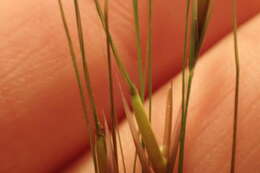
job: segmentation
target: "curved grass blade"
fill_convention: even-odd
[[[233,130],[232,149],[231,166],[230,173],[235,173],[236,157],[237,138],[238,120],[238,114],[239,96],[239,92],[240,74],[240,67],[239,56],[238,47],[237,28],[237,1],[235,0],[233,0],[233,13],[233,27],[234,43],[235,61],[236,74],[235,88],[234,108],[234,115]]]

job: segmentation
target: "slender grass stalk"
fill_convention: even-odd
[[[153,64],[152,57],[152,23],[153,5],[153,0],[148,0],[148,29],[147,50],[148,68],[148,90],[149,108],[149,119],[151,123],[152,113],[152,92],[153,88],[152,86],[153,82],[152,81],[152,62]]]
[[[80,47],[80,53],[81,53],[83,69],[84,73],[84,77],[88,93],[92,110],[93,116],[95,121],[96,129],[97,130],[98,130],[102,127],[100,127],[100,122],[99,122],[94,99],[93,90],[92,90],[90,78],[89,73],[86,56],[85,51],[85,45],[84,40],[82,23],[80,11],[78,3],[78,0],[74,0],[74,4],[76,17],[77,28],[79,41]]]
[[[121,57],[120,57],[111,35],[109,30],[107,34],[107,36],[111,47],[115,60],[120,72],[126,81],[128,85],[130,90],[134,88],[134,85],[130,78],[130,77],[123,63],[122,62]],[[98,0],[94,0],[94,1],[99,18],[104,29],[106,32],[104,15],[101,9],[100,4]]]
[[[80,94],[82,108],[83,110],[83,119],[85,120],[86,124],[87,125],[88,125],[87,108],[86,102],[85,101],[86,99],[84,93],[83,88],[80,77],[79,69],[76,61],[76,57],[75,52],[72,41],[69,29],[65,15],[64,9],[62,4],[62,0],[60,0],[58,1],[63,25],[67,39],[71,57],[76,79]],[[94,143],[91,136],[89,137],[91,146],[91,152],[93,157],[94,163],[95,172],[97,173],[98,170],[97,165],[96,158],[96,154],[94,151]]]
[[[84,76],[85,81],[92,109],[93,117],[95,122],[96,132],[96,137],[97,137],[95,146],[96,146],[97,151],[96,152],[96,157],[98,165],[99,171],[99,173],[105,173],[107,168],[107,157],[105,135],[104,131],[101,126],[100,123],[98,116],[94,99],[93,90],[91,86],[91,82],[88,67],[85,51],[85,46],[83,32],[82,21],[79,7],[78,2],[78,0],[74,0],[74,4],[76,17],[76,20],[78,35],[80,47],[80,51],[82,59],[82,61]]]
[[[182,129],[184,128],[183,125],[185,121],[185,101],[186,85],[185,80],[186,82],[186,75],[185,70],[187,63],[187,45],[188,39],[189,25],[190,7],[190,0],[186,0],[186,8],[185,25],[184,42],[183,54],[182,61],[182,105],[182,122],[181,131],[183,131]],[[184,154],[182,154],[182,149],[183,151],[184,146],[180,146],[179,163],[179,165],[178,169],[179,173],[182,173],[183,165],[183,160]],[[180,134],[180,144],[182,140],[183,141]]]
[[[189,74],[187,88],[187,94],[184,101],[185,105],[181,107],[185,109],[182,112],[182,118],[180,136],[180,144],[179,163],[178,172],[181,173],[183,172],[184,153],[185,149],[185,142],[186,126],[188,109],[191,91],[192,81],[193,81],[194,71],[196,64],[205,35],[207,28],[210,16],[211,8],[211,0],[194,0],[193,3],[192,14],[191,31],[190,46],[189,67]],[[185,96],[185,91],[184,94]]]
[[[234,101],[235,99],[234,106],[234,115],[233,130],[232,149],[231,166],[230,173],[235,173],[236,157],[237,138],[238,120],[238,114],[239,96],[239,92],[240,74],[240,70],[239,55],[238,48],[237,29],[237,2],[236,0],[232,0],[233,4],[233,18],[233,27],[234,43],[235,61],[236,74],[235,81],[236,79],[235,86],[235,96]]]
[[[110,108],[110,113],[112,129],[111,131],[112,131],[113,149],[115,160],[116,165],[115,166],[116,171],[119,172],[119,168],[118,164],[119,164],[118,160],[117,141],[116,133],[117,125],[117,118],[115,114],[114,97],[113,83],[112,68],[112,64],[110,46],[108,37],[106,37],[107,54],[108,70],[109,86],[109,90]],[[108,35],[109,31],[109,27],[108,8],[108,4],[109,0],[105,0],[104,16],[105,20],[106,36]]]
[[[142,101],[143,102],[144,102],[145,92],[145,88],[143,68],[143,59],[142,55],[141,40],[140,26],[139,19],[139,9],[138,0],[132,0],[134,15],[135,34],[136,38],[136,46],[137,52],[138,70],[138,74],[140,87],[139,92],[140,90],[140,94]],[[135,153],[134,164],[133,168],[133,172],[135,172],[136,168],[137,157],[137,153]]]
[[[143,66],[142,50],[141,45],[141,35],[140,31],[139,14],[139,9],[138,0],[132,0],[133,3],[134,17],[135,30],[136,40],[137,55],[138,61],[138,68],[140,87],[140,94],[142,101],[144,101],[145,89],[144,77]]]
[[[83,112],[84,117],[83,117],[87,122],[87,108],[85,100],[86,100],[84,93],[83,88],[80,77],[79,69],[77,63],[75,52],[72,41],[70,34],[70,33],[66,19],[64,9],[62,4],[62,0],[59,0],[59,6],[62,19],[63,25],[67,39],[69,48],[72,61],[73,65],[73,67],[77,83],[80,94],[81,101]]]

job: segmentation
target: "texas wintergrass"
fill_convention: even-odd
[[[211,0],[186,0],[186,10],[184,44],[182,63],[182,102],[180,112],[174,127],[172,126],[173,106],[173,96],[174,90],[172,85],[166,97],[167,99],[163,143],[159,145],[151,125],[152,99],[152,31],[153,0],[148,0],[147,44],[146,46],[147,64],[143,65],[145,61],[143,55],[139,16],[139,4],[138,0],[132,0],[137,56],[138,63],[139,89],[132,81],[123,63],[120,55],[109,28],[109,0],[101,1],[105,4],[100,4],[99,0],[93,0],[96,7],[97,14],[104,30],[106,37],[106,43],[108,75],[109,82],[108,87],[110,106],[110,124],[111,128],[108,128],[108,120],[105,118],[101,119],[97,112],[94,95],[89,74],[87,57],[85,51],[84,35],[80,10],[80,6],[77,0],[73,0],[74,4],[75,19],[77,26],[78,40],[80,47],[80,55],[82,62],[82,67],[80,68],[77,63],[77,59],[61,0],[59,0],[60,10],[64,28],[67,39],[79,90],[84,118],[86,121],[89,133],[87,133],[89,139],[96,173],[115,172],[119,172],[118,142],[122,161],[124,172],[126,172],[122,145],[120,138],[120,134],[117,128],[117,116],[115,112],[115,106],[113,84],[114,79],[112,71],[112,58],[113,56],[117,66],[128,87],[128,93],[130,97],[130,106],[126,101],[124,94],[121,92],[122,100],[129,125],[138,156],[143,172],[169,173],[173,172],[176,164],[177,155],[179,155],[178,166],[178,172],[183,173],[185,147],[186,123],[188,115],[189,102],[191,95],[192,84],[197,60],[199,55],[207,29],[208,23],[210,19]],[[236,12],[236,0],[233,0],[233,22],[236,70],[236,85],[234,107],[233,142],[232,146],[231,173],[235,172],[235,167],[237,128],[239,84],[239,63],[238,50]],[[147,113],[144,107],[144,102],[146,90],[148,87],[149,111]],[[87,95],[90,102],[90,110],[92,117],[88,117],[88,105],[86,104],[85,87],[87,91]],[[80,74],[80,69],[83,69],[83,83]],[[188,51],[188,42],[191,50]],[[135,162],[133,166],[135,173]],[[133,114],[131,113],[130,108],[132,108]],[[148,85],[146,88],[146,81]]]

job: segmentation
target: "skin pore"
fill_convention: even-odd
[[[78,92],[56,1],[48,0],[41,2],[30,0],[22,0],[17,3],[4,0],[0,2],[0,64],[0,136],[0,151],[1,155],[0,172],[23,172],[32,173],[51,172],[65,165],[71,169],[77,169],[78,164],[74,168],[69,167],[71,161],[86,149],[87,140],[85,125],[82,119],[82,114]],[[188,128],[186,166],[187,172],[212,172],[222,170],[228,170],[231,133],[234,74],[232,38],[230,37],[213,47],[199,62],[194,81],[191,110]],[[259,76],[259,42],[258,33],[260,29],[259,17],[257,17],[245,24],[239,33],[242,72],[240,118],[239,127],[238,168],[240,172],[253,172],[260,169],[259,162],[260,158],[259,139],[259,99],[260,95],[257,91],[260,85]],[[154,87],[158,88],[169,79],[177,75],[180,69],[180,62],[182,53],[184,6],[183,2],[166,0],[168,2],[155,1],[154,18],[154,45],[153,49],[154,61]],[[103,31],[98,21],[93,2],[89,0],[80,2],[83,13],[87,51],[98,110],[108,112],[107,90],[105,89],[107,85],[105,44]],[[133,79],[137,82],[136,61],[134,31],[132,25],[133,18],[131,0],[121,2],[111,1],[111,29],[121,55]],[[213,14],[204,50],[206,50],[231,30],[231,4],[224,0],[217,0],[214,5]],[[238,0],[239,22],[245,22],[260,11],[260,4],[258,0],[245,1]],[[154,115],[163,113],[165,101],[166,86],[154,96],[156,107]],[[75,25],[73,18],[72,2],[64,1],[74,38],[76,38]],[[144,9],[141,18],[143,38],[146,34]],[[117,104],[118,113],[122,112],[121,105]],[[124,137],[131,139],[127,131]],[[125,150],[131,152],[131,145]],[[121,128],[126,129],[124,121]],[[145,8],[145,4],[141,4],[141,8]],[[119,101],[119,94],[115,97]],[[161,129],[159,123],[156,128]],[[129,158],[129,167],[132,162]]]

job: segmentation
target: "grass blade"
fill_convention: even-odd
[[[81,20],[81,16],[78,3],[78,0],[74,0],[74,5],[75,9],[76,19],[77,28],[78,36],[80,47],[81,56],[82,60],[83,69],[84,73],[84,77],[87,88],[88,93],[92,110],[93,115],[95,122],[96,128],[97,130],[100,129],[100,122],[99,122],[94,99],[93,90],[92,90],[90,78],[89,73],[86,56],[85,51],[85,46],[83,34],[83,29]]]
[[[110,113],[112,130],[112,136],[114,152],[114,157],[116,161],[116,168],[115,168],[119,173],[118,160],[117,141],[116,133],[117,125],[117,118],[115,114],[114,97],[113,83],[112,68],[111,52],[110,49],[109,38],[107,37],[109,32],[109,23],[108,10],[108,6],[109,0],[105,0],[104,14],[106,30],[106,43],[108,67],[109,88],[110,109]]]
[[[149,119],[151,123],[152,111],[152,89],[153,91],[152,82],[152,62],[153,64],[152,57],[152,16],[153,12],[152,10],[153,0],[148,0],[148,29],[147,50],[148,68],[148,73],[147,71],[148,77],[148,90],[149,108]]]
[[[67,39],[71,57],[76,79],[80,94],[81,102],[83,110],[83,117],[89,130],[90,134],[93,134],[91,129],[88,125],[87,108],[86,102],[85,101],[86,99],[84,94],[83,87],[81,82],[79,70],[76,60],[75,50],[74,49],[70,33],[65,15],[64,9],[61,0],[58,1],[63,25]],[[95,149],[94,144],[95,143],[93,137],[90,135],[89,134],[91,152],[93,157],[95,172],[97,173],[98,171],[96,157]]]
[[[200,52],[201,46],[204,40],[205,33],[208,25],[210,13],[210,9],[211,0],[194,0],[192,4],[192,11],[191,32],[190,50],[189,65],[189,74],[187,88],[187,94],[185,93],[185,89],[184,85],[183,94],[185,97],[182,102],[182,119],[181,123],[180,140],[180,144],[179,163],[178,172],[181,173],[183,172],[184,152],[185,150],[184,145],[185,147],[185,142],[186,126],[188,109],[192,83],[194,74],[194,69]],[[185,73],[183,76],[183,83],[185,83]],[[186,70],[183,70],[183,74],[184,72]]]
[[[233,130],[232,149],[231,166],[230,173],[235,173],[236,157],[237,138],[238,120],[238,114],[239,96],[239,92],[240,74],[240,70],[239,55],[238,48],[237,29],[237,1],[235,0],[233,0],[233,27],[234,43],[235,61],[236,74],[235,85],[235,89],[234,108],[234,115]]]
[[[142,52],[141,43],[140,25],[139,20],[139,11],[138,0],[133,0],[132,3],[133,1],[134,18],[135,29],[136,37],[136,46],[137,50],[138,68],[139,77],[140,87],[140,94],[142,101],[144,101],[145,87],[144,81],[143,64]]]
[[[173,108],[173,84],[171,81],[171,86],[169,90],[168,91],[166,107],[165,126],[164,124],[164,137],[163,142],[164,154],[167,159],[169,155],[170,144],[171,142],[172,125]]]

